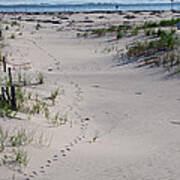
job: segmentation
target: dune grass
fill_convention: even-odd
[[[159,39],[142,42],[139,41],[135,43],[136,44],[132,47],[128,48],[128,52],[127,53],[129,58],[135,57],[146,56],[153,54],[159,51],[169,51],[173,49],[174,49],[175,45],[177,45],[178,40],[176,36],[175,37],[175,32],[176,31],[172,30],[169,33],[162,30],[158,30],[156,34],[160,37]]]
[[[157,38],[155,40],[137,41],[133,46],[129,47],[127,47],[127,58],[132,60],[135,61],[139,61],[140,59],[141,64],[138,66],[154,65],[158,67],[162,66],[165,67],[169,70],[180,65],[180,57],[178,53],[179,51],[179,39],[176,34],[176,31],[172,29],[171,30],[170,32],[165,31],[160,29],[156,30],[158,31],[150,32],[146,32],[147,35],[156,35]]]
[[[173,18],[169,20],[161,20],[160,22],[150,21],[144,23],[144,24],[140,27],[144,29],[148,28],[163,27],[172,26],[176,25],[180,22],[180,18]]]
[[[28,145],[33,141],[33,137],[29,135],[27,131],[24,129],[19,130],[15,131],[5,130],[4,128],[0,127],[0,150],[1,160],[4,165],[12,167],[19,166],[27,166],[28,162],[28,156],[26,151],[22,149],[24,148],[23,147]]]

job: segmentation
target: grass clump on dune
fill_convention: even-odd
[[[179,23],[180,22],[180,18],[176,18],[176,19],[173,18],[169,20],[161,20],[160,22],[148,21],[150,22],[145,22],[144,25],[141,26],[141,28],[145,28],[143,29],[148,28],[163,27],[169,26],[173,26]]]
[[[43,146],[49,145],[45,142],[45,138],[43,138],[43,134],[36,133],[32,131],[29,131],[23,128],[7,129],[0,126],[0,162],[3,164],[0,164],[8,167],[14,170],[17,170],[22,167],[24,168],[25,167],[28,165],[30,159],[26,150],[26,147],[32,144],[36,144],[41,146],[45,145]]]
[[[23,150],[23,147],[30,144],[33,140],[33,137],[24,129],[19,130],[15,131],[5,130],[1,127],[0,128],[0,146],[1,160],[4,165],[12,167],[12,166],[15,167],[16,165],[21,166],[27,166],[28,162],[28,159],[27,152]]]
[[[138,28],[134,28],[131,32],[131,35],[134,36],[138,35],[139,31],[139,29]]]
[[[118,29],[117,28],[116,26],[112,26],[108,28],[107,31],[108,32],[114,32]]]
[[[16,21],[12,21],[11,24],[12,28],[14,26],[19,26],[20,24]]]
[[[103,29],[98,29],[92,30],[91,34],[94,35],[96,35],[100,37],[101,36],[105,35],[107,31],[105,30],[107,29],[101,28]]]
[[[10,38],[13,39],[15,39],[15,34],[13,34],[15,33],[11,34]]]
[[[121,25],[117,26],[113,25],[107,28],[102,28],[90,30],[88,30],[89,34],[87,32],[81,33],[77,33],[77,37],[86,37],[90,35],[96,35],[99,37],[104,36],[108,33],[116,33],[117,36],[115,37],[118,39],[120,39],[118,34],[120,33],[118,32],[123,32],[123,36],[128,35],[132,36],[136,36],[139,34],[139,30],[144,29],[144,32],[146,36],[157,35],[157,32],[153,29],[151,28],[164,27],[173,26],[179,23],[180,22],[180,18],[176,18],[176,19],[173,18],[169,20],[161,20],[160,22],[150,21],[144,23],[144,24],[133,27],[132,25]]]
[[[116,36],[118,40],[119,38],[120,40],[119,36],[120,38],[120,32],[122,32],[124,33],[121,33],[121,36],[127,33],[127,31],[132,29],[132,27],[127,25],[120,25],[118,26],[111,26],[107,28],[102,28],[90,30],[87,32],[81,33],[77,33],[76,36],[79,37],[86,37],[90,35],[95,35],[99,37],[105,36],[108,32],[108,34],[114,33],[112,34],[116,33],[118,35]]]
[[[147,56],[151,55],[160,51],[169,51],[174,49],[175,45],[177,45],[178,41],[177,37],[173,34],[175,34],[175,31],[173,30],[170,31],[172,32],[159,31],[158,33],[160,38],[155,40],[148,41],[142,42],[139,41],[135,43],[135,45],[129,48],[128,49],[127,54],[129,58],[134,58],[142,56]]]
[[[121,39],[123,36],[123,34],[120,30],[117,34],[116,38],[119,39]]]
[[[41,28],[41,25],[38,23],[37,22],[35,29],[38,30]]]
[[[155,40],[147,40],[143,42],[138,41],[132,46],[127,48],[127,58],[130,60],[137,61],[141,62],[139,66],[150,65],[162,66],[167,68],[169,70],[180,65],[180,57],[178,53],[179,51],[179,40],[175,33],[175,29],[174,31],[172,28],[170,32],[163,31],[165,30],[158,29],[155,33],[157,37]],[[148,35],[153,33],[146,32]]]

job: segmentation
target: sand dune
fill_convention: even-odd
[[[107,26],[113,22],[115,24],[124,23],[123,15],[116,14],[81,14],[67,15],[69,20],[60,20],[61,24],[41,23],[42,28],[35,30],[36,22],[31,22],[21,21],[21,28],[22,36],[16,35],[16,39],[5,39],[7,45],[2,52],[8,55],[9,64],[13,66],[15,71],[20,70],[27,73],[29,77],[37,72],[42,72],[45,78],[45,84],[31,88],[39,93],[43,97],[47,97],[54,89],[59,88],[60,94],[55,105],[52,109],[52,112],[67,113],[69,118],[68,123],[64,126],[54,127],[50,127],[42,115],[32,117],[32,119],[21,122],[16,120],[6,121],[1,121],[0,125],[6,128],[21,126],[33,131],[45,133],[46,142],[50,142],[50,145],[37,148],[37,145],[29,145],[27,149],[30,159],[28,166],[19,172],[9,170],[9,168],[2,166],[0,168],[0,180],[12,179],[14,174],[15,179],[60,180],[58,179],[75,180],[142,180],[147,179],[151,180],[164,179],[168,179],[178,180],[180,175],[179,171],[180,163],[179,159],[180,155],[179,139],[180,133],[179,119],[180,115],[179,106],[180,93],[179,79],[165,79],[165,73],[157,69],[135,68],[135,64],[129,64],[119,67],[113,57],[113,52],[107,54],[104,50],[108,47],[111,41],[114,37],[107,36],[98,38],[78,38],[76,35],[79,29],[87,29],[87,22],[81,23],[87,17],[95,23],[88,23],[94,28],[103,26]],[[150,15],[150,12],[144,12],[140,14],[134,14],[137,18],[129,21],[134,21],[141,22],[145,20],[152,20],[171,17],[172,13],[168,12],[161,13],[161,17],[154,15]],[[34,18],[41,19],[52,18],[51,15],[24,15],[21,19]],[[124,49],[127,43],[127,40],[112,41],[111,46],[113,43]],[[28,71],[19,65],[25,63],[30,63]],[[15,28],[11,28],[9,32],[4,35],[8,38],[12,32],[16,33]],[[7,15],[3,18],[9,21],[13,15]],[[73,20],[79,22],[75,26],[69,25]],[[104,16],[103,20],[97,17]]]

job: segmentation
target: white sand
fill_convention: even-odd
[[[110,45],[107,41],[113,37],[93,38],[77,38],[74,26],[67,26],[70,20],[82,21],[87,16],[94,21],[92,27],[100,27],[104,24],[112,22],[116,25],[123,20],[122,16],[115,14],[74,14],[67,20],[62,20],[62,25],[43,24],[41,29],[37,31],[35,29],[36,22],[22,22],[24,29],[22,28],[23,35],[6,41],[9,45],[5,48],[4,53],[13,53],[8,58],[11,62],[20,63],[24,63],[29,62],[31,69],[27,73],[43,72],[45,79],[45,84],[40,86],[34,87],[37,91],[48,96],[51,91],[58,86],[61,93],[64,88],[64,93],[59,96],[54,111],[67,112],[72,120],[72,128],[69,121],[67,125],[54,128],[50,128],[46,120],[40,116],[35,116],[29,121],[18,122],[15,120],[1,122],[2,125],[6,127],[10,126],[15,127],[16,125],[25,127],[31,130],[36,128],[39,133],[43,132],[48,140],[46,141],[51,141],[50,146],[38,148],[31,145],[27,148],[30,156],[30,161],[27,168],[21,173],[14,172],[5,167],[0,167],[0,180],[10,180],[15,173],[15,179],[57,180],[61,179],[66,180],[164,180],[179,180],[180,174],[179,170],[180,166],[180,133],[179,128],[180,118],[180,84],[178,79],[172,79],[168,80],[164,78],[166,74],[158,69],[135,68],[133,64],[121,66],[117,66],[112,56],[113,52],[109,54],[102,51]],[[147,19],[155,19],[155,16],[149,16],[149,13],[141,13],[144,15],[138,15],[137,21],[143,21],[144,17]],[[79,27],[83,29],[86,28],[87,23],[76,23],[75,29]],[[120,40],[118,43],[121,48],[125,47],[127,40]],[[165,13],[160,15],[170,19],[171,14]],[[102,20],[98,19],[99,15],[107,16]],[[57,31],[60,27],[64,27],[62,31]],[[39,16],[38,18],[46,19],[47,17]],[[8,15],[7,20],[12,16]],[[51,73],[47,70],[51,68]],[[65,149],[65,153],[60,152]],[[86,122],[85,118],[89,118]]]

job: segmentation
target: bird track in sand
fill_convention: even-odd
[[[46,162],[45,165],[39,167],[41,168],[38,170],[39,174],[38,172],[37,174],[37,170],[33,170],[28,176],[29,180],[32,178],[34,179],[40,175],[42,175],[41,176],[45,174],[48,168],[49,169],[52,165],[52,164],[56,162],[62,158],[66,158],[68,155],[68,153],[73,152],[73,147],[82,141],[82,142],[84,141],[85,143],[89,142],[85,136],[85,132],[87,131],[87,126],[88,128],[90,118],[87,117],[83,118],[76,110],[76,116],[77,114],[79,118],[81,123],[80,128],[80,135],[78,136],[68,143],[67,143],[68,145],[63,146],[65,147],[60,148],[60,156],[58,159],[58,153],[53,155],[51,159],[50,157]],[[74,101],[79,101],[79,96],[81,95],[82,91],[79,85],[75,83],[73,83],[74,85],[75,90],[76,88],[76,94],[75,92],[76,97],[75,97]],[[72,111],[73,109],[73,108],[70,104],[69,106],[69,111]]]

